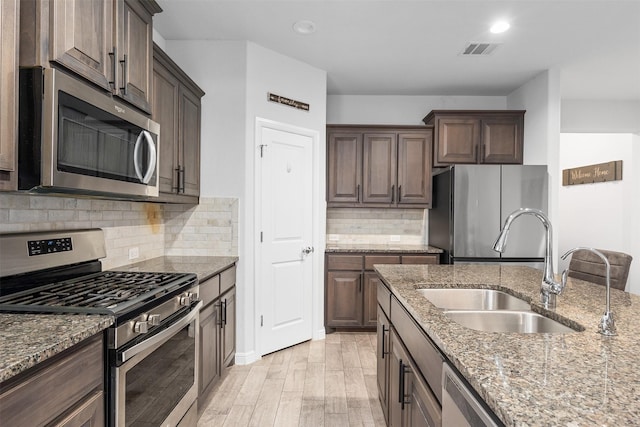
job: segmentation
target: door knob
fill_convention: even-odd
[[[307,255],[313,252],[314,252],[314,247],[310,246],[308,246],[302,249],[302,253],[305,255]]]

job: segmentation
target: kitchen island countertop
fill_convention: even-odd
[[[570,278],[563,294],[558,297],[556,311],[547,311],[538,303],[542,271],[526,267],[491,265],[376,265],[375,269],[403,306],[500,419],[508,426],[556,425],[569,426],[603,425],[614,426],[640,425],[640,321],[640,296],[611,289],[611,309],[615,316],[618,336],[605,337],[597,333],[597,326],[605,307],[605,287]],[[442,312],[415,290],[421,288],[439,288],[444,287],[489,288],[502,290],[530,302],[533,310],[571,325],[585,328],[580,332],[561,334],[527,334],[482,332],[466,328],[445,317]]]
[[[387,244],[346,243],[330,242],[326,244],[325,253],[404,253],[427,254],[439,254],[443,252],[442,249],[427,245],[405,244],[395,244],[391,243]]]

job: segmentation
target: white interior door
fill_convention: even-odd
[[[312,338],[312,287],[313,257],[309,251],[313,246],[313,190],[313,138],[297,133],[263,127],[261,131],[259,166],[259,218],[258,231],[261,235],[261,241],[258,245],[259,271],[256,278],[259,299],[257,306],[261,314],[261,353],[266,354]]]

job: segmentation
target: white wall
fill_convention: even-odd
[[[640,155],[639,135],[622,134],[562,133],[560,140],[560,152],[559,169],[564,169],[617,160],[623,160],[623,179],[619,181],[568,186],[562,186],[559,191],[560,199],[558,229],[560,230],[559,255],[576,246],[586,246],[629,253],[635,260],[632,264],[626,290],[640,295],[640,250],[638,242],[640,238],[640,227],[638,219],[640,192],[640,171],[634,162]],[[568,266],[568,261],[561,261],[560,271]]]
[[[633,133],[640,134],[640,101],[608,100],[563,100],[561,108],[561,131],[564,133],[581,132],[596,133]]]
[[[505,97],[497,96],[383,96],[361,95],[327,95],[327,124],[380,124],[403,125],[423,125],[422,119],[432,110],[437,109],[505,109],[507,106]]]
[[[258,117],[317,131],[319,141],[325,141],[326,113],[326,72],[246,41],[184,41],[166,40],[166,51],[179,66],[206,92],[202,107],[201,194],[222,197],[238,197],[239,203],[237,294],[237,318],[238,322],[236,363],[249,363],[259,358],[258,335],[259,315],[256,294],[254,255],[255,245],[254,212],[255,125]],[[315,191],[320,195],[317,204],[315,225],[323,231],[318,241],[313,243],[318,247],[324,247],[325,229],[324,178]],[[268,92],[309,103],[311,109],[307,112],[266,101]],[[315,316],[314,337],[324,333],[324,318]],[[325,144],[321,142],[316,167],[325,168]],[[315,301],[314,312],[323,312],[322,293]],[[319,271],[323,271],[323,257],[316,255]],[[322,286],[323,275],[318,272],[317,283]]]
[[[246,152],[244,170],[246,178],[245,185],[245,202],[244,221],[246,232],[243,238],[246,249],[243,254],[247,276],[247,290],[253,294],[246,297],[244,319],[247,333],[246,344],[258,352],[260,348],[260,336],[256,331],[259,325],[261,303],[256,289],[259,285],[259,277],[249,277],[249,271],[253,276],[257,270],[254,247],[257,243],[258,232],[255,228],[255,163],[258,153],[256,145],[256,119],[270,120],[317,132],[317,154],[314,159],[314,188],[309,190],[314,192],[314,247],[325,248],[326,213],[324,171],[326,160],[326,72],[252,43],[247,44],[247,109],[245,118]],[[324,338],[324,264],[323,251],[319,250],[314,253],[313,306],[313,339]],[[305,111],[268,101],[267,93],[272,93],[309,104],[309,110]],[[247,353],[242,355],[248,363],[261,355]],[[248,300],[253,297],[254,305]]]

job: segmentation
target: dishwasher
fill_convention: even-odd
[[[495,417],[474,394],[474,393],[466,383],[448,363],[444,361],[443,365],[442,386],[442,426],[471,427],[483,426],[492,427],[504,426]]]

